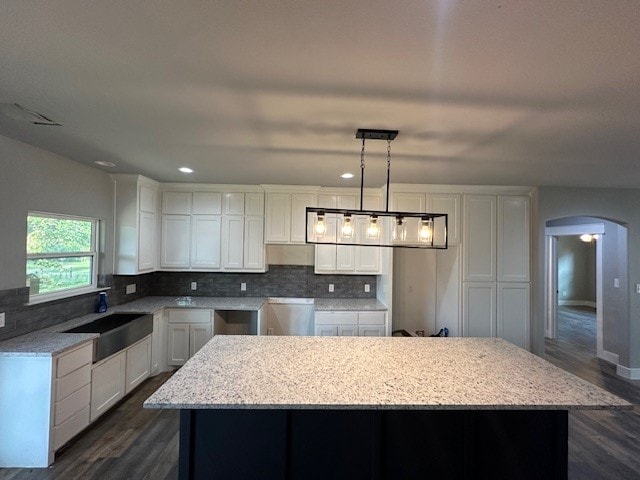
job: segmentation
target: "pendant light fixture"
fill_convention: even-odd
[[[306,243],[315,244],[344,244],[366,246],[379,246],[413,248],[444,249],[448,247],[447,231],[448,215],[439,213],[389,211],[389,196],[391,161],[391,142],[399,134],[397,130],[357,129],[356,138],[362,140],[360,159],[361,178],[360,183],[360,209],[338,209],[306,207]],[[387,150],[386,206],[384,211],[363,210],[365,158],[365,140],[387,140]]]

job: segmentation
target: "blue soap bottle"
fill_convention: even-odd
[[[106,292],[100,292],[99,297],[99,299],[97,307],[97,313],[101,313],[106,312],[107,309]]]

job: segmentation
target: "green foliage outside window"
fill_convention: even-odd
[[[27,281],[31,295],[52,293],[64,290],[86,287],[92,285],[94,274],[95,242],[95,221],[87,219],[64,218],[52,216],[29,215],[27,225],[27,263],[26,267]]]

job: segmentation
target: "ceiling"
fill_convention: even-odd
[[[635,1],[572,0],[533,2],[528,0],[466,1],[387,0],[151,1],[22,0],[1,2],[0,11],[0,103],[18,103],[58,121],[63,126],[38,126],[0,115],[0,133],[93,166],[98,159],[115,163],[113,168],[97,167],[110,172],[139,173],[161,181],[262,184],[358,185],[360,142],[353,137],[357,128],[399,129],[399,135],[392,145],[392,182],[413,183],[640,187],[640,34],[640,5]],[[365,185],[372,186],[384,183],[386,142],[368,141]],[[349,182],[338,178],[345,170],[357,174]],[[191,176],[177,172],[181,165],[195,169]]]

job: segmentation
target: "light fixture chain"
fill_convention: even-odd
[[[364,173],[365,165],[364,161],[365,153],[365,139],[363,136],[362,140],[361,157],[361,162],[360,169],[361,167],[360,201],[360,210],[363,210],[363,200],[364,178]]]

